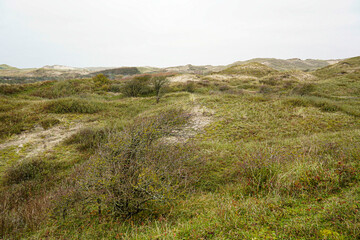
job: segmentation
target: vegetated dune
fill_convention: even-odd
[[[253,62],[255,63],[250,63],[239,65],[232,66],[223,70],[218,73],[223,74],[233,74],[250,76],[257,77],[263,77],[271,73],[273,73],[277,72],[277,71],[265,65],[259,63]]]
[[[296,58],[291,59],[287,59],[263,58],[256,58],[251,60],[243,61],[239,61],[232,64],[230,66],[249,63],[250,62],[255,62],[263,64],[268,66],[277,70],[285,71],[286,70],[304,70],[309,71],[318,69],[338,62],[341,60],[323,60],[309,59],[303,60]]]
[[[201,75],[219,72],[233,66],[242,65],[250,63],[259,63],[280,71],[295,70],[302,70],[311,71],[339,62],[339,60],[320,60],[308,59],[304,60],[298,59],[287,59],[287,60],[271,58],[257,58],[245,61],[238,61],[232,64],[225,66],[213,66],[211,65],[197,66],[189,64],[183,66],[179,66],[160,68],[148,66],[142,67],[122,67],[118,68],[114,67],[92,67],[80,68],[58,65],[45,66],[41,68],[27,69],[20,69],[4,64],[0,65],[0,81],[8,83],[12,83],[33,82],[37,80],[49,80],[79,78],[91,77],[97,74],[104,74],[109,77],[114,78],[118,76],[140,74],[148,73],[148,74],[165,72],[194,74]]]
[[[285,70],[254,62],[225,67],[217,71],[204,74],[208,69],[191,66],[175,69],[171,72],[148,68],[139,70],[142,74],[128,75],[120,79],[110,79],[103,75],[67,80],[55,80],[24,84],[0,84],[0,238],[9,239],[276,239],[359,239],[360,133],[360,57],[354,57],[314,71]],[[74,70],[51,68],[38,71],[39,77],[50,71],[74,71]],[[110,75],[120,72],[109,70]]]
[[[359,74],[360,72],[360,57],[354,57],[339,62],[335,64],[316,70],[313,74],[320,77],[325,78],[335,77],[340,76],[354,76]]]

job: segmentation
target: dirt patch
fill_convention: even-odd
[[[185,83],[189,81],[200,81],[201,79],[201,78],[195,75],[191,74],[181,74],[183,75],[179,75],[172,77],[168,78],[170,82],[178,82]]]
[[[11,147],[16,147],[16,152],[19,153],[20,151],[22,156],[23,154],[23,158],[28,158],[33,157],[43,152],[50,150],[58,144],[75,133],[85,125],[82,123],[76,123],[68,126],[57,126],[50,129],[45,130],[39,126],[34,129],[30,132],[25,132],[2,144],[0,144],[0,150]]]
[[[211,116],[215,113],[211,110],[206,108],[207,107],[202,107],[198,105],[196,105],[191,111],[191,117],[186,125],[180,128],[176,129],[173,130],[170,135],[161,139],[161,141],[165,143],[166,144],[170,144],[183,143],[194,137],[202,130],[212,121],[212,117]]]
[[[210,74],[212,75],[207,75],[206,78],[211,80],[224,81],[229,81],[234,79],[245,80],[255,80],[259,78],[251,76],[244,75],[230,74],[232,75],[215,74]]]

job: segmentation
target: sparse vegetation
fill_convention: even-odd
[[[154,87],[154,91],[156,96],[156,102],[159,103],[162,93],[163,89],[165,85],[168,81],[166,76],[156,76],[152,78],[152,82]]]
[[[51,101],[46,104],[45,104],[44,108],[47,112],[52,113],[95,113],[101,111],[103,108],[99,102],[95,102],[90,100],[74,98],[63,98],[65,99],[60,99]]]
[[[14,85],[0,85],[0,238],[7,239],[360,239],[360,162],[360,103],[360,64],[358,56],[312,72],[291,71],[281,72],[264,65],[255,63],[231,67],[215,74],[199,75],[188,75],[184,78],[169,78],[169,74],[149,74],[130,76],[110,81],[105,74],[89,78]],[[68,134],[66,140],[45,151],[47,141],[59,129]],[[21,138],[34,132],[43,137],[26,144],[21,144]],[[159,69],[142,69],[142,71],[154,71]],[[162,99],[155,105],[155,97]],[[180,79],[177,83],[167,79]]]

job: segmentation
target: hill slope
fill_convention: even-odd
[[[169,82],[163,89],[160,100],[153,81],[144,78],[140,81],[133,81],[132,76],[119,80],[89,78],[39,82],[28,84],[0,84],[0,239],[238,239],[360,239],[360,147],[360,82],[359,78],[360,58],[352,58],[313,72],[305,72],[297,70],[279,71],[258,62],[232,66],[217,73],[207,75],[179,74],[173,77],[181,80]],[[127,91],[135,88],[145,90],[131,96]],[[54,69],[40,69],[37,74],[41,75]]]
[[[309,59],[303,60],[296,58],[292,59],[288,59],[264,58],[254,58],[256,59],[252,59],[245,61],[239,61],[232,64],[230,66],[248,63],[251,62],[255,62],[260,63],[275,69],[278,70],[313,70],[327,66],[334,63],[338,62],[338,60],[321,60]]]
[[[359,75],[360,77],[360,57],[354,57],[352,58],[346,59],[335,64],[319,69],[314,72],[314,75],[324,78],[327,78],[341,76],[346,76],[350,75],[354,77],[355,75]]]
[[[219,72],[219,74],[233,74],[250,76],[257,77],[263,77],[271,73],[277,72],[277,71],[265,65],[255,62],[250,62],[252,63],[248,63],[239,65],[235,65],[225,69]]]
[[[0,70],[5,70],[18,69],[15,67],[13,67],[6,64],[1,64],[0,66]]]

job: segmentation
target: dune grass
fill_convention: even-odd
[[[170,84],[166,93],[158,105],[154,96],[128,97],[108,92],[113,84],[123,86],[124,82],[110,82],[108,88],[94,85],[82,94],[82,82],[44,83],[36,89],[24,86],[19,91],[1,96],[0,116],[5,124],[0,125],[1,136],[16,134],[40,125],[47,129],[57,126],[62,127],[72,122],[90,123],[51,151],[40,155],[34,159],[22,159],[15,149],[0,150],[1,163],[0,182],[0,238],[60,239],[360,239],[360,162],[360,121],[360,103],[358,99],[359,81],[355,79],[357,59],[350,59],[348,63],[341,62],[313,73],[280,73],[276,71],[267,71],[255,76],[251,72],[249,77],[234,77],[217,80],[208,76],[201,77],[200,81],[186,84]],[[195,106],[208,109],[210,122],[186,143],[167,144],[162,137],[171,136],[195,123],[191,111]],[[58,86],[81,86],[79,92]],[[338,71],[346,66],[346,72],[340,76]],[[40,97],[41,87],[48,92]]]

